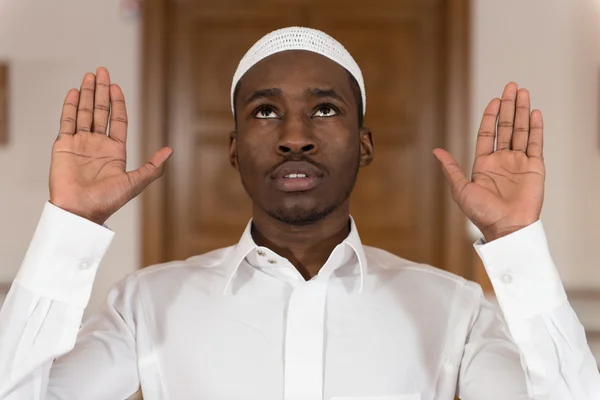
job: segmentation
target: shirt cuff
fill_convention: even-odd
[[[43,210],[42,215],[21,267],[15,279],[15,283],[43,297],[83,308],[87,306],[90,296],[97,269],[112,240],[114,233],[108,229],[83,218],[63,210],[47,202]]]
[[[475,249],[482,260],[493,287],[500,306],[507,320],[512,318],[525,319],[552,311],[566,302],[567,298],[561,281],[550,254],[544,229],[540,220],[511,234],[488,243],[480,240],[474,244]]]

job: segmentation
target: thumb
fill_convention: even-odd
[[[151,183],[163,175],[165,162],[169,159],[173,152],[172,148],[164,147],[152,155],[147,163],[135,170],[127,172],[127,174],[133,193],[133,197],[140,193]]]
[[[433,154],[439,162],[443,173],[450,187],[452,195],[456,200],[458,195],[470,182],[465,176],[461,170],[458,163],[451,154],[440,148],[433,150]]]

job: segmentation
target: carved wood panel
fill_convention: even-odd
[[[438,101],[441,88],[440,73],[443,65],[437,61],[442,50],[440,45],[442,26],[439,19],[439,6],[399,7],[388,2],[375,2],[366,8],[341,7],[341,2],[328,2],[310,15],[310,25],[327,32],[338,39],[353,55],[363,71],[367,93],[367,112],[365,122],[372,130],[375,142],[375,159],[372,165],[362,170],[352,198],[352,213],[357,223],[363,242],[388,250],[405,258],[437,265],[441,265],[442,253],[440,235],[443,198],[438,193],[443,186],[435,161],[429,154],[434,147],[441,145],[443,134],[441,124],[443,102]]]
[[[170,214],[169,258],[183,258],[236,243],[251,215],[251,203],[243,188],[238,174],[228,163],[229,133],[235,128],[229,100],[231,80],[239,61],[245,52],[258,38],[271,31],[284,26],[302,24],[300,9],[294,6],[294,2],[288,2],[282,11],[282,1],[264,0],[258,3],[222,2],[215,4],[196,3],[192,5],[176,7],[174,20],[176,44],[173,50],[172,66],[171,115],[170,143],[178,156],[173,158],[169,177],[172,184],[169,194],[168,207],[174,211]]]

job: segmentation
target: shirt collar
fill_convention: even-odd
[[[330,275],[338,268],[348,262],[353,252],[358,259],[360,278],[359,293],[362,293],[367,265],[367,261],[354,219],[350,216],[350,232],[346,239],[336,247],[318,275]],[[251,234],[252,220],[250,220],[245,229],[238,243],[233,248],[226,258],[225,263],[227,269],[226,276],[226,283],[224,287],[223,294],[227,294],[236,273],[243,260],[252,252],[256,252],[259,248],[254,241]],[[277,255],[272,258],[266,258],[267,262],[278,261],[283,258]],[[345,251],[349,247],[351,252]]]

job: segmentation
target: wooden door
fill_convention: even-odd
[[[373,130],[375,145],[375,158],[372,165],[361,170],[351,202],[351,212],[356,220],[364,244],[376,246],[412,260],[437,265],[442,263],[442,242],[443,182],[431,150],[443,145],[443,104],[437,95],[442,91],[440,55],[443,49],[442,42],[443,21],[441,17],[441,0],[410,2],[371,0],[367,8],[364,1],[330,0],[312,8],[314,12],[308,14],[309,26],[328,32],[345,46],[354,57],[363,71],[367,94],[367,109],[365,124]]]
[[[172,56],[170,60],[169,143],[174,149],[174,157],[167,176],[170,187],[167,201],[169,213],[169,233],[167,255],[170,259],[180,259],[237,243],[251,215],[251,203],[242,186],[238,173],[230,165],[228,159],[229,134],[234,128],[230,102],[231,81],[239,60],[258,38],[283,25],[302,24],[300,3],[288,2],[284,8],[281,1],[263,1],[255,2],[229,1],[216,2],[194,1],[173,1],[172,24]]]
[[[447,246],[453,240],[463,246],[464,226],[448,226],[455,211],[449,211],[447,194],[438,166],[430,151],[437,146],[449,147],[447,90],[448,82],[447,1],[441,0],[331,0],[324,2],[313,0],[223,0],[217,3],[194,0],[172,0],[169,5],[169,22],[166,26],[164,88],[168,97],[165,140],[175,151],[163,183],[154,192],[164,196],[160,207],[162,218],[161,244],[166,244],[164,250],[148,262],[180,259],[236,243],[250,217],[250,203],[237,173],[228,163],[227,148],[233,124],[229,100],[231,79],[237,64],[246,50],[263,35],[277,28],[294,25],[314,27],[335,36],[353,55],[363,70],[367,91],[367,111],[365,124],[373,129],[375,145],[375,163],[361,171],[351,202],[351,211],[356,220],[363,243],[383,248],[406,258],[448,268]],[[155,231],[150,247],[159,244]]]

